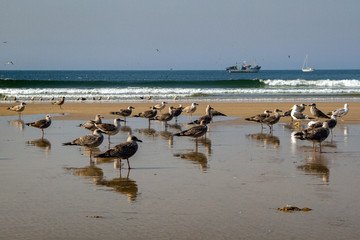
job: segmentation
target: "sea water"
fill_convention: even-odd
[[[197,101],[243,102],[250,101],[297,101],[301,99],[310,97],[315,101],[360,101],[360,70],[318,70],[314,72],[304,73],[299,70],[263,70],[258,73],[230,73],[224,70],[185,71],[166,70],[168,71],[0,71],[0,94],[11,98],[16,97],[20,100],[28,100],[32,97],[37,98],[41,97],[46,101],[52,97],[59,98],[64,95],[68,101],[75,101],[75,98],[81,97],[89,100],[101,98],[116,102],[131,102],[142,101],[150,96],[153,100],[167,100],[176,97],[186,102]]]

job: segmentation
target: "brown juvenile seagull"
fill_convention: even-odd
[[[270,133],[272,133],[273,129],[272,126],[277,123],[279,122],[280,118],[281,117],[280,112],[282,112],[282,110],[276,109],[274,111],[274,115],[272,116],[266,117],[268,118],[263,119],[262,123],[268,125],[270,129]]]
[[[110,136],[115,135],[119,132],[121,127],[120,122],[124,120],[122,120],[118,118],[116,119],[114,119],[114,124],[106,123],[95,123],[95,126],[103,132],[104,132],[104,134],[108,135],[108,142],[110,146]]]
[[[212,121],[212,112],[213,108],[209,105],[208,104],[206,108],[205,112],[206,110],[206,115],[204,115],[198,119],[190,123],[191,124],[199,124],[203,121],[206,124],[210,124]]]
[[[149,122],[149,129],[150,127],[150,120],[154,118],[157,114],[157,109],[155,107],[151,107],[151,110],[146,110],[148,111],[140,112],[139,114],[132,116],[135,117],[147,118]]]
[[[124,117],[124,121],[126,122],[126,117],[130,116],[132,113],[132,109],[136,109],[134,107],[130,106],[126,109],[121,109],[117,112],[110,112],[110,114],[114,115],[118,115]]]
[[[264,113],[255,115],[251,117],[247,118],[244,119],[248,121],[253,121],[257,122],[261,124],[261,129],[263,129],[263,120],[268,117],[270,117],[270,113],[271,113],[273,112],[269,110],[265,110]]]
[[[89,120],[89,121],[79,125],[77,126],[82,127],[88,130],[93,131],[98,128],[94,125],[97,124],[103,123],[102,122],[102,120],[100,119],[105,118],[99,114],[96,115],[94,120]]]
[[[172,120],[174,115],[173,111],[174,107],[172,106],[169,107],[169,112],[167,113],[165,113],[159,116],[155,117],[155,120],[159,120],[160,121],[165,122],[165,126],[167,126],[167,122]]]
[[[320,110],[317,108],[315,103],[310,104],[312,105],[308,105],[311,106],[310,109],[310,113],[314,116],[318,118],[323,118],[330,119],[330,117],[328,116]]]
[[[177,122],[177,117],[182,114],[183,108],[181,104],[180,103],[179,107],[174,109],[174,114],[175,122]]]
[[[21,112],[24,111],[26,103],[25,102],[21,102],[20,105],[16,105],[11,107],[8,107],[7,110],[9,110],[14,111],[19,113],[20,116],[21,114]]]
[[[142,140],[140,140],[136,137],[132,135],[128,137],[127,142],[116,145],[114,148],[110,149],[104,153],[95,156],[95,158],[115,158],[119,159],[120,163],[119,162],[119,167],[121,170],[121,161],[122,159],[126,159],[128,164],[128,168],[130,169],[129,158],[133,156],[137,151],[138,150],[138,146],[137,142],[142,142]]]
[[[195,138],[196,144],[196,151],[198,148],[198,138],[201,137],[207,133],[208,128],[205,122],[203,121],[201,121],[200,125],[192,127],[192,128],[182,131],[178,133],[174,134],[174,136],[183,136]]]
[[[102,134],[103,132],[99,129],[95,129],[91,135],[86,135],[76,139],[70,142],[63,143],[64,147],[66,145],[75,145],[89,147],[90,149],[90,159],[92,159],[92,148],[94,148],[99,146],[102,144],[104,137]]]
[[[46,118],[44,119],[39,120],[35,122],[30,123],[26,123],[27,126],[30,126],[35,127],[41,129],[42,133],[42,139],[44,135],[44,129],[49,127],[51,124],[51,117],[50,115],[46,115]]]
[[[52,103],[53,104],[59,105],[60,107],[61,109],[61,107],[64,103],[65,99],[65,97],[61,97],[61,99],[57,101]]]
[[[319,127],[311,129],[306,129],[301,132],[296,133],[295,136],[296,137],[302,140],[307,140],[312,142],[313,144],[314,153],[316,150],[316,143],[319,143],[320,149],[320,154],[321,152],[321,142],[322,142],[329,136],[330,132],[328,122],[323,122],[323,123],[322,127]]]

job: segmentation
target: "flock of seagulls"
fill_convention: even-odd
[[[96,113],[94,120],[90,120],[77,126],[92,131],[92,134],[80,137],[68,142],[63,143],[64,146],[72,146],[70,145],[82,146],[90,148],[90,159],[94,158],[108,158],[117,159],[121,170],[121,159],[127,160],[128,168],[130,169],[129,159],[138,151],[138,142],[143,142],[135,136],[129,134],[127,141],[110,148],[110,137],[120,132],[121,122],[126,122],[127,117],[138,117],[148,119],[150,130],[150,125],[151,121],[157,121],[164,122],[166,127],[168,123],[174,118],[176,123],[179,115],[184,113],[191,117],[189,124],[197,125],[172,135],[174,136],[195,138],[196,152],[198,148],[198,139],[204,136],[208,131],[208,126],[212,121],[214,116],[227,116],[208,105],[206,108],[206,114],[200,117],[196,120],[192,122],[192,115],[197,109],[198,103],[193,103],[185,108],[181,105],[177,107],[170,106],[168,113],[160,113],[166,106],[167,102],[163,102],[152,107],[148,110],[132,115],[134,107],[130,106],[127,108],[112,112],[109,114],[119,116],[125,119],[115,118],[113,124],[102,122],[103,116]],[[327,114],[318,109],[315,103],[309,105],[311,116],[305,115],[304,110],[307,105],[303,104],[300,105],[296,104],[288,111],[281,114],[282,110],[278,109],[274,109],[274,111],[266,110],[263,113],[246,118],[244,120],[260,123],[262,130],[264,124],[268,126],[271,134],[273,131],[273,126],[279,122],[281,118],[290,116],[292,120],[296,122],[295,125],[301,121],[308,120],[315,120],[308,123],[308,127],[303,130],[299,130],[293,136],[302,140],[307,140],[313,143],[314,152],[316,149],[316,144],[320,144],[320,153],[321,151],[321,143],[332,133],[332,129],[337,125],[337,118],[345,116],[349,111],[348,104]],[[47,114],[45,118],[25,125],[40,129],[44,138],[44,129],[48,128],[51,124],[51,116]],[[93,157],[91,149],[100,146],[103,142],[104,138],[103,134],[108,135],[108,150]],[[18,105],[9,107],[8,110],[16,112],[20,115],[25,109],[26,103],[22,102]],[[60,106],[63,106],[65,99],[64,97],[59,100],[52,103]],[[319,119],[325,119],[323,122]]]
[[[319,144],[319,150],[321,153],[321,143],[331,134],[331,139],[333,139],[333,135],[332,130],[337,124],[337,117],[342,117],[349,113],[349,109],[348,104],[344,104],[344,107],[335,110],[326,114],[319,109],[317,107],[315,103],[313,103],[307,106],[310,106],[310,112],[311,116],[304,114],[305,107],[308,105],[302,104],[300,105],[296,104],[289,110],[280,115],[281,110],[277,109],[274,110],[274,115],[270,115],[271,111],[267,110],[260,114],[246,118],[244,120],[256,122],[261,124],[261,132],[263,129],[263,124],[269,125],[270,131],[271,134],[273,130],[272,126],[277,123],[278,123],[281,117],[291,117],[291,121],[295,121],[294,125],[298,128],[298,131],[293,134],[293,136],[299,139],[303,140],[307,140],[313,143],[314,153],[316,150],[316,144]],[[305,130],[300,130],[300,122],[308,120],[308,126]],[[322,122],[321,119],[326,119]]]
[[[164,122],[166,127],[168,123],[173,119],[177,122],[177,117],[183,113],[187,114],[191,116],[197,109],[198,103],[193,103],[186,107],[179,105],[179,107],[170,106],[168,113],[161,113],[166,107],[167,102],[163,102],[161,103],[150,107],[150,109],[137,114],[133,114],[134,107],[130,106],[125,109],[121,109],[118,111],[110,112],[110,114],[124,118],[124,120],[117,118],[114,119],[114,124],[107,123],[103,123],[101,119],[105,118],[100,114],[96,114],[94,119],[78,125],[78,127],[81,127],[92,132],[92,134],[85,135],[68,142],[61,144],[64,146],[81,146],[90,148],[90,159],[97,158],[109,158],[118,159],[120,168],[121,168],[121,160],[123,159],[127,160],[128,168],[130,168],[129,158],[133,156],[138,149],[138,142],[143,142],[135,136],[129,134],[127,141],[110,148],[110,137],[119,133],[121,126],[120,122],[126,122],[126,118],[131,117],[139,117],[148,119],[149,123],[149,130],[151,121],[157,121]],[[198,147],[198,138],[204,136],[208,130],[207,124],[212,123],[213,113],[217,116],[227,116],[224,114],[215,110],[209,105],[206,108],[206,114],[190,124],[198,124],[186,130],[171,135],[174,136],[184,136],[196,139],[196,152]],[[42,139],[44,139],[44,129],[50,127],[52,122],[50,115],[46,115],[46,118],[25,124],[29,126],[40,129],[42,133]],[[108,149],[106,152],[93,156],[92,149],[101,145],[104,140],[104,135],[108,135]],[[8,108],[8,110],[17,112],[20,116],[25,109],[26,103],[22,101],[20,104]],[[61,108],[65,101],[65,96],[60,99],[52,102],[53,105],[57,105]]]

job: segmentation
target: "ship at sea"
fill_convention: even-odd
[[[230,66],[225,69],[231,73],[256,73],[260,71],[261,66],[257,65],[255,65],[255,63],[253,68],[250,64],[246,64],[246,62],[243,62],[243,63],[239,69],[237,62],[235,66]]]

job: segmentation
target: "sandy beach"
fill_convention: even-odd
[[[116,111],[131,106],[135,107],[134,114],[147,110],[159,102],[133,103],[65,103],[61,109],[58,105],[53,105],[49,103],[31,103],[31,102],[26,105],[26,109],[21,113],[26,115],[39,114],[67,114],[63,116],[57,116],[56,119],[73,120],[81,120],[92,119],[96,114],[100,114],[106,118],[112,118],[111,111]],[[294,104],[300,104],[302,103],[286,102],[230,102],[228,103],[208,103],[215,109],[225,114],[230,117],[234,117],[241,118],[237,120],[244,124],[243,118],[262,113],[266,108],[272,111],[277,108],[287,112]],[[346,116],[347,124],[360,124],[360,102],[349,102],[350,113]],[[317,104],[317,107],[326,113],[344,106],[344,103],[338,102],[325,102]],[[18,113],[6,110],[8,107],[16,105],[16,103],[6,103],[0,104],[0,116],[18,115]],[[197,111],[192,115],[197,116],[205,115],[205,110],[207,103],[200,102]],[[190,103],[174,102],[169,102],[166,106],[178,107],[180,103],[183,107],[190,105]],[[304,113],[311,116],[308,107]],[[289,119],[281,119],[282,122],[287,122]],[[162,111],[164,112],[168,111],[168,107]],[[304,104],[310,104],[313,102],[307,102]]]
[[[312,143],[291,138],[291,133],[297,130],[287,117],[274,126],[274,132],[270,135],[267,126],[262,133],[258,124],[246,122],[243,118],[274,108],[288,109],[295,103],[210,103],[215,109],[228,115],[228,117],[216,117],[204,139],[200,139],[197,152],[194,139],[172,136],[176,132],[189,128],[187,116],[181,114],[176,125],[172,119],[168,127],[157,121],[151,122],[151,129],[147,128],[147,119],[129,118],[127,123],[117,135],[111,137],[110,147],[106,139],[94,152],[99,153],[124,141],[130,133],[142,140],[138,151],[130,160],[132,169],[128,171],[126,160],[121,171],[114,160],[102,160],[90,161],[88,148],[76,146],[61,146],[67,142],[91,132],[76,126],[93,117],[98,113],[105,116],[104,122],[113,122],[110,112],[132,105],[135,113],[145,110],[154,102],[129,104],[107,103],[65,103],[62,108],[46,103],[28,104],[20,120],[16,114],[5,109],[14,103],[0,104],[0,183],[1,198],[0,211],[0,239],[97,239],[101,238],[114,239],[178,239],[357,239],[359,235],[360,211],[357,205],[360,193],[356,186],[360,179],[358,174],[360,153],[358,143],[360,135],[359,114],[360,103],[349,103],[350,113],[335,127],[333,141],[329,138],[323,142],[323,153],[313,152]],[[41,140],[41,130],[24,125],[42,118],[47,114],[54,116],[51,126],[45,130],[45,136]],[[329,103],[318,103],[318,107],[325,112],[341,107],[344,103]],[[285,212],[277,210],[288,205],[311,209],[311,211]],[[204,114],[207,103],[201,103],[194,117]],[[178,106],[177,102],[168,105]]]

